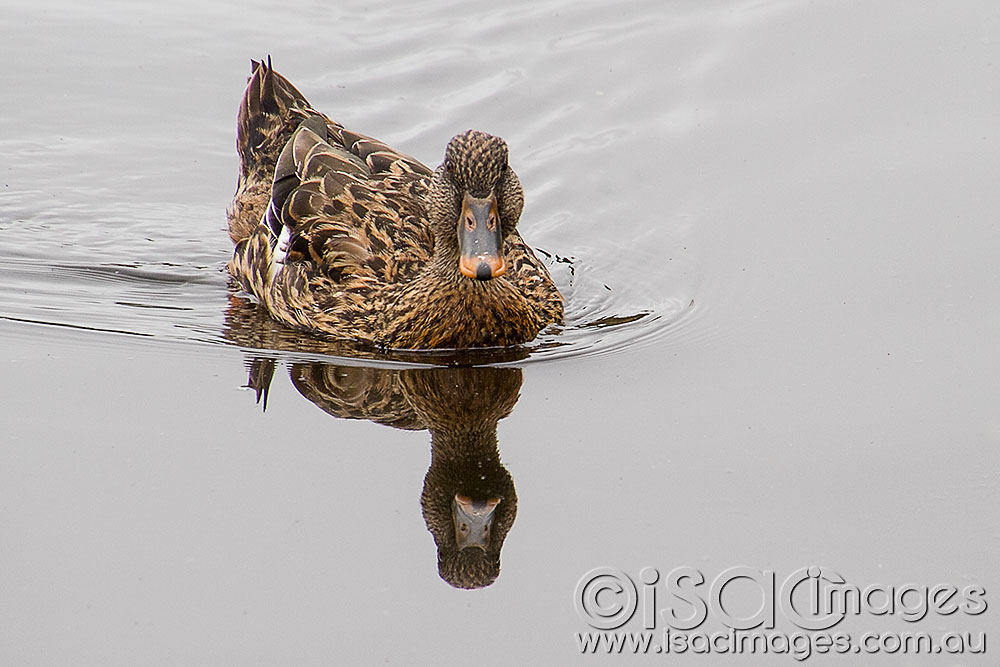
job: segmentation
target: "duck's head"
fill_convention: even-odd
[[[456,545],[459,550],[471,547],[477,547],[485,551],[489,548],[491,533],[495,510],[502,500],[500,497],[492,497],[484,501],[477,501],[470,497],[456,493],[453,503],[452,510],[455,529]]]
[[[436,248],[446,261],[455,262],[462,275],[469,279],[486,281],[502,275],[507,269],[504,259],[504,239],[515,229],[523,207],[523,191],[515,172],[508,166],[508,147],[502,139],[479,131],[470,130],[454,137],[447,146],[443,163],[434,173],[431,184],[430,220],[434,230]]]

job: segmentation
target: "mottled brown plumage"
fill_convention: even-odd
[[[274,318],[291,325],[387,348],[409,349],[507,346],[530,342],[544,326],[562,320],[563,302],[546,269],[515,230],[523,205],[523,191],[507,160],[507,145],[500,139],[475,130],[462,133],[448,143],[443,164],[434,170],[372,138],[349,131],[316,111],[289,82],[264,63],[255,62],[238,117],[237,143],[241,164],[237,191],[229,213],[229,230],[237,246],[229,270],[245,290],[256,296]]]

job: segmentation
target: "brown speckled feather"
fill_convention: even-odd
[[[251,61],[251,76],[240,105],[237,121],[237,151],[240,161],[237,190],[228,213],[230,235],[235,243],[245,240],[256,230],[269,199],[276,160],[285,143],[303,118],[300,109],[308,109],[308,102],[291,83],[273,71],[268,63]]]
[[[436,171],[374,139],[352,132],[315,111],[295,88],[266,64],[256,62],[240,109],[237,136],[241,165],[237,191],[229,211],[230,235],[238,243],[229,269],[245,290],[261,300],[273,317],[288,324],[389,348],[457,348],[517,345],[532,339],[546,324],[562,321],[562,300],[546,269],[514,229],[523,203],[520,185],[506,163],[506,145],[499,139],[471,131],[453,138],[446,153],[446,163]],[[456,235],[460,190],[477,195],[494,191],[504,230],[503,251],[507,272],[490,280],[467,279],[458,270]]]

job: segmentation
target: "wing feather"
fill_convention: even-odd
[[[349,276],[366,275],[384,282],[393,282],[413,277],[430,257],[433,247],[433,238],[427,225],[422,199],[429,170],[414,159],[392,150],[381,142],[347,131],[321,116],[313,115],[303,121],[282,149],[276,164],[267,219],[276,246],[280,239],[287,239],[286,254],[281,255],[283,264],[304,263],[303,269],[339,282]]]

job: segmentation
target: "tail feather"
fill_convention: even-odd
[[[252,72],[240,106],[237,128],[237,149],[241,159],[241,165],[245,174],[262,161],[267,161],[272,168],[282,148],[298,125],[311,109],[308,101],[288,80],[274,71],[268,57],[268,63],[252,60]]]
[[[248,238],[260,223],[269,200],[276,161],[283,147],[303,118],[315,114],[306,98],[285,78],[273,70],[269,57],[266,62],[251,60],[251,74],[238,111],[236,144],[240,162],[237,190],[228,213],[230,235],[236,243]]]

